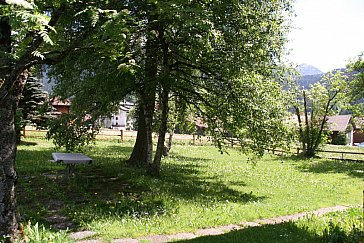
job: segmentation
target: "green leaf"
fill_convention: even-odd
[[[16,5],[24,8],[25,9],[33,9],[34,7],[34,5],[33,4],[28,2],[24,0],[5,0],[6,3],[10,5]]]

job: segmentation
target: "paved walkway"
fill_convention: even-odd
[[[116,243],[138,243],[147,240],[153,243],[162,243],[177,240],[191,239],[203,236],[216,235],[220,235],[229,232],[233,230],[238,230],[249,227],[258,227],[263,225],[272,224],[277,224],[296,220],[303,217],[313,215],[320,216],[330,212],[339,211],[343,211],[349,207],[343,206],[336,206],[334,207],[322,208],[314,211],[299,213],[291,215],[283,216],[272,218],[258,220],[250,222],[242,222],[239,224],[235,224],[204,229],[197,230],[195,233],[181,233],[170,235],[155,235],[147,236],[136,238],[131,238],[115,239],[111,242]],[[78,243],[103,243],[103,241],[97,239],[87,240],[83,240],[97,233],[90,231],[82,231],[74,233],[69,236],[74,239]]]

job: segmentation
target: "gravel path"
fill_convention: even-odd
[[[258,227],[263,225],[272,224],[277,224],[296,220],[303,217],[313,215],[320,216],[326,214],[330,212],[341,211],[348,209],[348,207],[344,206],[336,206],[334,207],[322,208],[314,211],[299,213],[291,215],[276,217],[274,218],[262,219],[251,222],[242,222],[238,224],[234,225],[235,224],[223,226],[198,230],[194,233],[181,233],[170,235],[155,235],[147,236],[136,238],[131,238],[115,239],[111,242],[116,243],[138,243],[141,241],[149,240],[152,243],[162,243],[171,241],[176,240],[191,239],[203,236],[215,235],[219,235],[230,232],[230,231],[237,230],[249,227]],[[103,241],[97,239],[87,240],[83,240],[86,238],[96,234],[95,232],[89,231],[83,231],[74,233],[70,237],[74,239],[78,243],[103,243]]]

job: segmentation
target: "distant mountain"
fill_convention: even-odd
[[[319,81],[320,81],[324,74],[325,73],[320,73],[322,74],[309,75],[305,75],[298,78],[298,83],[299,81],[300,87],[301,87],[305,89],[309,89],[309,86]]]
[[[297,68],[297,70],[300,74],[301,76],[312,75],[316,75],[323,74],[323,72],[317,68],[311,65],[307,64],[300,64]]]
[[[312,85],[320,81],[325,74],[315,67],[311,65],[303,64],[301,64],[297,69],[301,74],[301,76],[296,78],[301,88],[309,89],[310,85]],[[339,71],[344,73],[350,77],[352,76],[352,74],[348,72],[346,68],[340,68],[330,71],[335,73],[335,72]],[[304,73],[309,73],[307,74]]]

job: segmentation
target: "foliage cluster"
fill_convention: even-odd
[[[70,152],[81,151],[89,144],[94,142],[98,131],[98,128],[94,126],[94,122],[84,114],[82,117],[82,115],[70,113],[71,114],[63,114],[58,118],[52,119],[49,123],[49,129],[47,133],[47,139],[52,139],[57,148],[64,148],[66,152]]]
[[[226,132],[233,133],[246,151],[262,154],[265,147],[272,147],[282,143],[285,131],[282,122],[285,106],[278,102],[284,99],[281,90],[281,83],[284,79],[281,62],[291,9],[291,0],[264,2],[259,1],[241,2],[236,1],[214,2],[209,3],[198,1],[187,2],[175,1],[154,1],[150,2],[136,1],[115,5],[116,12],[104,22],[97,22],[95,30],[84,39],[85,47],[69,54],[62,62],[52,68],[52,75],[58,82],[56,92],[63,97],[74,97],[73,102],[77,110],[99,113],[110,112],[128,94],[136,95],[138,103],[138,135],[135,150],[130,159],[130,164],[151,166],[149,173],[155,175],[159,174],[160,156],[169,122],[183,116],[184,109],[175,109],[176,114],[172,114],[171,99],[175,96],[179,106],[196,112],[188,115],[193,118],[197,116],[209,124],[210,133],[222,151],[225,144]],[[153,128],[160,135],[154,159],[151,138]],[[190,132],[194,130],[194,121],[190,121],[191,126],[179,127]]]
[[[326,132],[328,127],[327,121],[329,115],[338,114],[341,108],[348,104],[349,100],[348,94],[349,92],[348,77],[343,73],[339,71],[334,72],[330,72],[323,76],[320,82],[310,85],[310,89],[297,92],[300,96],[295,99],[295,105],[294,103],[295,110],[298,120],[298,129],[299,139],[303,152],[306,157],[312,157],[316,155],[316,150],[326,142],[329,134]]]
[[[347,145],[348,141],[347,134],[344,132],[338,132],[336,136],[332,139],[331,143],[335,145]]]
[[[27,80],[18,105],[15,118],[15,129],[17,133],[17,139],[20,143],[21,130],[23,130],[26,125],[35,125],[39,128],[43,128],[47,126],[47,122],[51,117],[49,113],[52,109],[49,101],[48,93],[44,90],[43,86],[37,78],[31,75]]]

